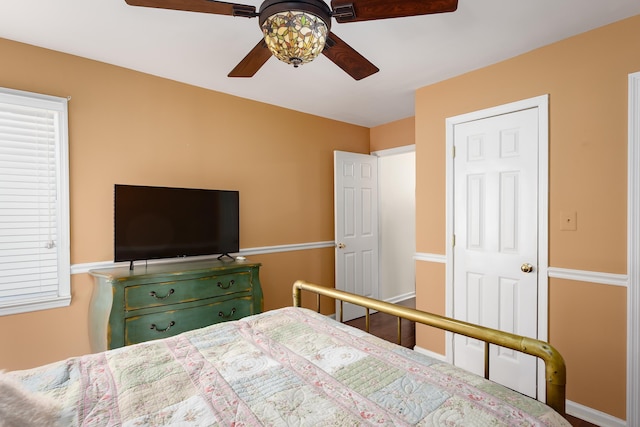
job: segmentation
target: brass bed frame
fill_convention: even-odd
[[[316,294],[316,301],[317,311],[320,312],[320,296],[325,296],[340,301],[339,321],[342,322],[342,313],[343,301],[366,308],[366,331],[369,332],[370,322],[370,309],[398,317],[398,342],[401,336],[401,319],[405,319],[484,341],[484,377],[489,379],[489,346],[492,344],[512,349],[541,359],[545,362],[546,404],[565,417],[565,404],[566,368],[563,358],[553,346],[546,342],[473,324],[466,322],[361,296],[299,280],[293,284],[293,306],[302,307],[302,291],[308,291]]]

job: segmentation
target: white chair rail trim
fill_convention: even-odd
[[[414,260],[418,261],[422,261],[438,263],[446,263],[447,259],[446,255],[435,254],[425,253],[416,253],[414,256]]]
[[[236,254],[231,254],[234,256],[247,256],[305,250],[335,247],[335,241],[325,241],[323,242],[316,242],[259,247],[242,249]],[[74,264],[71,267],[71,274],[80,274],[87,273],[91,270],[128,266],[128,262],[99,261],[97,262]],[[141,263],[147,262],[147,264],[158,264],[170,262],[189,261],[210,259],[214,259],[218,256],[198,256],[200,257],[178,258],[153,260],[145,261],[138,261]]]
[[[555,267],[547,267],[547,277],[591,283],[628,287],[629,277],[625,274],[618,274],[580,270]],[[446,256],[438,254],[422,253],[416,253],[413,258],[417,261],[421,261],[439,263],[446,263]]]
[[[548,267],[548,277],[585,282],[609,285],[620,286],[624,287],[628,286],[628,275],[624,274],[618,274],[588,271],[552,267]]]

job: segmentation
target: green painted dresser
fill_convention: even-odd
[[[261,264],[247,261],[231,261],[209,260],[162,263],[145,266],[136,266],[132,271],[127,267],[95,270],[89,271],[94,279],[94,287],[90,304],[89,331],[92,352],[97,352],[178,334],[182,332],[229,320],[236,320],[249,315],[263,312],[263,296],[258,273]]]

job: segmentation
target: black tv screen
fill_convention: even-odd
[[[239,191],[178,188],[127,185],[115,184],[114,201],[114,258],[115,262],[204,255],[226,255],[239,251]]]

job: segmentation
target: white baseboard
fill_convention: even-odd
[[[448,363],[445,356],[441,354],[425,349],[416,345],[417,346],[414,346],[413,350],[419,353],[423,354],[432,358],[443,362]]]
[[[385,299],[385,301],[394,304],[413,298],[416,296],[415,291],[396,296],[391,298]]]
[[[626,421],[617,418],[610,415],[574,402],[567,400],[566,405],[566,413],[580,419],[599,426],[602,427],[626,427],[627,425]]]

